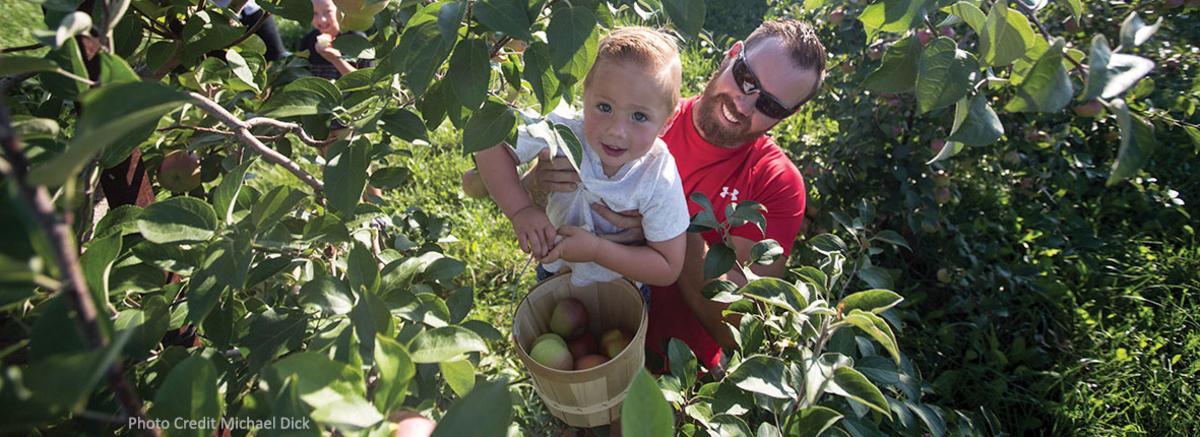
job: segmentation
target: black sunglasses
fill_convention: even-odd
[[[744,56],[745,50],[744,47],[738,54],[732,67],[732,72],[735,82],[744,94],[759,93],[754,106],[766,116],[777,119],[783,119],[793,114],[801,106],[802,102],[790,108],[784,105],[774,96],[762,89],[761,84],[757,77],[748,64]]]

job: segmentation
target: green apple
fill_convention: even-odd
[[[342,32],[355,31],[365,31],[371,28],[374,23],[374,16],[381,12],[387,7],[390,0],[383,0],[372,3],[368,0],[333,0],[338,9],[343,15],[339,23]]]
[[[570,353],[564,340],[559,335],[552,333],[547,333],[537,338],[533,344],[530,355],[537,362],[547,367],[560,370],[572,370],[574,366],[574,360]]]
[[[187,192],[199,187],[201,182],[200,161],[194,154],[180,150],[176,150],[167,154],[160,165],[157,178],[160,185],[164,188],[176,193]]]
[[[586,308],[579,300],[572,298],[566,298],[557,302],[550,319],[549,326],[551,331],[565,338],[574,338],[585,331],[589,320]]]

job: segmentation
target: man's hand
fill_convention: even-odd
[[[532,255],[537,258],[545,257],[555,245],[556,230],[544,212],[535,206],[531,205],[518,211],[511,219],[521,250]]]
[[[645,243],[645,239],[642,224],[642,217],[640,213],[635,210],[620,212],[616,212],[602,204],[596,203],[591,205],[592,209],[611,224],[624,230],[617,233],[599,235],[599,237],[616,243],[630,245],[636,245]]]
[[[311,25],[319,31],[324,34],[335,36],[340,33],[340,26],[338,20],[338,9],[332,0],[312,0],[313,14]]]
[[[581,228],[575,226],[565,225],[558,230],[558,235],[562,237],[541,261],[543,263],[549,263],[561,259],[571,262],[595,262],[602,242],[601,238]]]
[[[539,154],[539,158],[534,170],[528,187],[529,191],[547,192],[571,192],[577,190],[577,185],[581,180],[568,158],[562,156],[551,159],[549,149],[543,149]]]

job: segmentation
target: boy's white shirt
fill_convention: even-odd
[[[257,12],[261,7],[257,5],[256,0],[248,0],[245,4],[241,12],[245,14],[253,14]],[[232,0],[210,0],[215,4],[223,8],[227,8],[231,4]]]
[[[576,191],[566,193],[554,192],[549,195],[546,208],[547,216],[554,226],[573,225],[597,234],[617,233],[623,230],[613,225],[591,209],[590,204],[601,203],[618,212],[636,210],[642,215],[642,228],[647,241],[654,242],[670,240],[685,232],[689,225],[688,209],[677,167],[665,143],[658,137],[646,155],[623,165],[613,177],[605,176],[600,158],[586,142],[580,115],[565,104],[556,108],[547,118],[570,128],[581,142],[583,153],[580,165],[581,182]],[[559,260],[542,266],[548,271],[556,272],[566,265],[572,269],[572,285],[579,286],[618,279],[622,275],[594,263],[573,263]],[[509,148],[518,162],[524,163],[534,159],[541,150],[549,147],[546,141],[529,134],[523,125],[519,125],[516,146]]]

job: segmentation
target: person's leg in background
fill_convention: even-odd
[[[274,18],[271,16],[267,16],[262,24],[254,33],[263,40],[266,47],[265,59],[268,61],[274,61],[280,59],[286,51],[277,28]],[[241,23],[249,28],[255,25],[266,13],[265,11],[256,5],[248,4],[243,8],[240,18]]]

